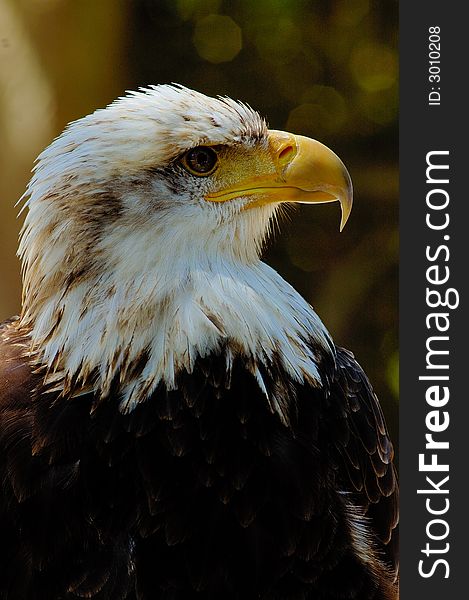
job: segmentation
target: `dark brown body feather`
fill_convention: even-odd
[[[392,449],[379,405],[364,374],[349,352],[338,349],[336,363],[324,361],[325,390],[290,383],[274,364],[261,370],[268,389],[280,384],[288,386],[291,399],[290,427],[281,423],[240,358],[236,360],[229,378],[223,354],[199,360],[192,374],[180,373],[176,392],[161,388],[129,415],[119,414],[117,389],[98,405],[92,393],[70,398],[42,390],[42,373],[33,373],[26,354],[26,341],[13,323],[0,327],[0,527],[1,545],[0,600],[49,600],[91,598],[98,600],[220,599],[307,600],[388,600],[397,598],[394,534],[397,521],[397,487],[392,460]]]

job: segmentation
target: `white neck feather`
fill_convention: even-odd
[[[43,359],[48,364],[53,364],[70,379],[89,385],[89,377],[94,378],[93,385],[104,395],[117,376],[124,391],[121,406],[123,410],[132,410],[138,401],[149,396],[162,381],[168,389],[175,389],[177,371],[192,371],[196,358],[215,353],[223,346],[228,347],[227,370],[236,352],[245,357],[266,394],[261,375],[254,366],[257,361],[268,364],[276,357],[292,379],[300,382],[305,380],[316,386],[322,385],[318,369],[319,355],[332,350],[328,333],[310,305],[276,272],[260,260],[248,265],[232,260],[193,264],[189,261],[171,261],[169,256],[166,264],[157,264],[147,271],[144,278],[128,278],[129,274],[116,271],[107,281],[99,280],[91,288],[88,281],[76,286],[68,292],[61,319],[52,336],[43,342]],[[49,327],[57,307],[52,300],[38,316],[33,329],[33,338],[41,339]],[[135,378],[134,368],[137,362],[143,366]]]

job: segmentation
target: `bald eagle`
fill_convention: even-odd
[[[368,380],[350,352],[337,347],[312,307],[276,272],[260,260],[261,249],[282,203],[340,201],[344,226],[352,206],[352,185],[346,168],[333,152],[315,140],[267,128],[265,121],[247,105],[227,98],[211,98],[181,86],[161,85],[134,92],[71,124],[39,157],[25,195],[27,211],[19,249],[23,265],[24,290],[21,315],[0,325],[0,599],[53,600],[88,598],[96,600],[231,600],[388,600],[397,598],[396,561],[397,488],[392,448],[381,409]]]

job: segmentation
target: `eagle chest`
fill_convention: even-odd
[[[265,395],[254,378],[239,360],[227,375],[224,359],[203,359],[191,374],[181,375],[176,390],[168,391],[161,386],[150,399],[128,415],[119,414],[112,399],[98,407],[90,422],[90,439],[95,446],[80,468],[93,522],[112,539],[126,531],[131,541],[141,580],[151,579],[153,585],[226,591],[224,587],[230,579],[238,589],[245,587],[243,598],[254,589],[265,590],[286,577],[304,580],[300,587],[307,586],[316,579],[318,565],[332,566],[344,549],[342,540],[345,528],[342,501],[333,487],[325,442],[321,440],[321,393],[291,383],[291,423],[288,427],[271,409]],[[280,382],[263,377],[271,389],[281,387]],[[161,564],[168,565],[163,570],[156,569]]]
[[[191,538],[199,522],[202,527],[211,521],[242,530],[260,526],[258,521],[277,510],[308,519],[316,513],[320,514],[323,507],[310,503],[326,479],[325,457],[321,456],[318,421],[320,410],[309,397],[309,407],[291,406],[292,425],[286,426],[273,411],[253,376],[237,363],[229,375],[214,361],[206,360],[191,373],[180,376],[176,390],[168,391],[162,386],[145,402],[128,415],[118,413],[113,399],[104,402],[90,419],[90,441],[96,445],[96,456],[90,467],[108,470],[116,484],[134,487],[139,514],[135,516],[141,534],[163,528],[166,541],[171,547]],[[299,426],[299,417],[309,420],[303,428]]]

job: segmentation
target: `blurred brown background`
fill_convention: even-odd
[[[345,231],[339,235],[339,204],[299,208],[282,227],[282,233],[269,247],[265,258],[313,304],[338,343],[352,349],[370,377],[383,404],[394,440],[397,434],[398,341],[397,336],[398,177],[397,164],[398,57],[397,52],[397,0],[45,0],[0,0],[0,321],[20,310],[20,267],[15,255],[20,224],[14,204],[23,192],[35,157],[68,122],[105,105],[124,92],[147,84],[177,82],[212,95],[225,94],[247,102],[266,116],[271,127],[318,138],[337,152],[349,168],[355,186],[355,206]]]

